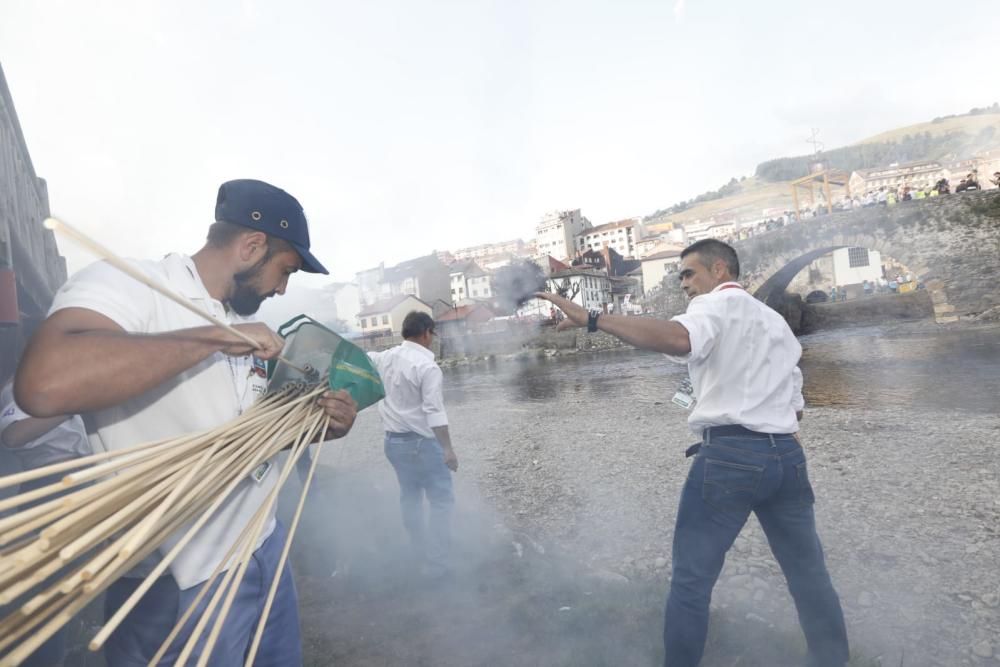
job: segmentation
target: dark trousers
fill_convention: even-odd
[[[450,544],[450,518],[454,503],[454,496],[451,472],[444,463],[444,452],[440,443],[434,438],[427,438],[414,433],[387,433],[384,442],[385,454],[395,470],[400,487],[400,504],[404,525],[410,537],[412,545],[418,555],[426,559],[431,574],[445,574],[451,569]],[[428,517],[425,523],[423,500],[425,494],[429,505]]]
[[[135,667],[146,666],[205,583],[181,591],[172,576],[162,576],[110,637],[105,647],[105,657],[110,667]],[[242,667],[262,613],[286,537],[286,532],[279,521],[274,531],[253,554],[209,661],[210,667]],[[255,667],[295,667],[303,664],[296,593],[290,570],[286,562],[254,663]],[[174,665],[215,590],[206,594],[159,664]],[[105,617],[109,618],[127,599],[143,580],[125,577],[112,584],[105,597]],[[212,618],[198,641],[189,664],[196,664],[219,610],[217,606]],[[220,585],[222,574],[214,584]]]
[[[842,608],[826,567],[813,512],[814,494],[808,478],[805,453],[793,436],[759,434],[737,427],[707,430],[701,449],[692,464],[681,496],[673,542],[673,573],[665,613],[664,638],[666,667],[695,667],[701,660],[707,633],[711,593],[721,571],[726,554],[752,511],[756,514],[787,581],[808,646],[810,664],[824,667],[844,665],[850,657]]]

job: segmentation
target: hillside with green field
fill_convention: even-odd
[[[1000,149],[1000,105],[995,104],[960,115],[950,116],[886,131],[847,146],[823,152],[819,159],[829,167],[847,172],[888,166],[892,164],[926,160],[958,160],[972,157],[982,152]],[[652,232],[667,230],[672,226],[713,218],[727,219],[760,216],[765,209],[790,210],[794,208],[791,181],[808,173],[809,165],[817,160],[814,154],[768,160],[759,164],[753,176],[731,181],[718,189],[650,214],[645,220]],[[834,199],[843,194],[843,188],[831,187]],[[808,195],[800,189],[800,203],[808,205]]]

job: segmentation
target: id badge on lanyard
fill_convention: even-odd
[[[693,394],[693,384],[688,376],[681,383],[671,400],[674,403],[686,409],[691,409],[696,400]]]

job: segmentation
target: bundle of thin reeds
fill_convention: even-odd
[[[151,586],[246,477],[285,448],[291,449],[274,487],[152,661],[156,665],[208,591],[212,595],[175,664],[185,664],[199,640],[208,635],[198,665],[206,664],[278,495],[292,468],[311,442],[326,431],[327,417],[315,401],[326,388],[325,384],[291,383],[265,396],[238,418],[212,430],[72,460],[0,479],[0,488],[60,473],[66,473],[59,482],[0,501],[0,512],[32,503],[39,503],[0,520],[0,604],[17,606],[0,621],[0,667],[18,665],[112,583],[160,547],[171,535],[183,535],[89,643],[90,650],[98,650]],[[318,459],[317,451],[294,516],[247,664],[252,664]]]

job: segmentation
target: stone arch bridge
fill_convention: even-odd
[[[783,293],[794,276],[818,257],[843,247],[863,247],[880,252],[906,265],[926,287],[933,302],[935,318],[940,323],[973,317],[1000,304],[1000,193],[993,191],[965,193],[905,202],[889,207],[878,206],[852,210],[814,218],[735,243],[741,262],[741,282],[756,297],[768,303],[771,296]]]

